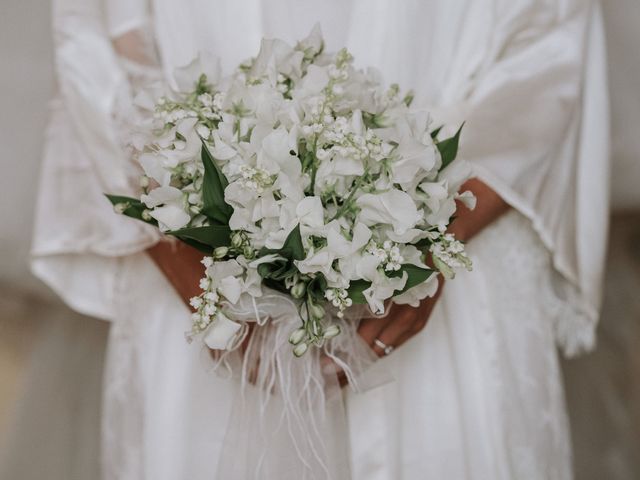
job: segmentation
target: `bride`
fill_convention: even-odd
[[[419,2],[344,0],[181,0],[104,0],[104,5],[84,0],[59,0],[53,4],[59,93],[53,104],[42,177],[33,254],[33,271],[79,312],[112,321],[103,393],[103,475],[105,479],[328,478],[341,479],[568,479],[572,477],[570,444],[556,344],[569,356],[592,347],[598,312],[607,216],[607,112],[603,35],[598,4],[585,0],[426,0]],[[461,274],[418,308],[394,306],[387,318],[363,320],[358,332],[380,358],[393,380],[361,393],[342,391],[347,416],[343,435],[328,439],[349,459],[346,465],[319,476],[307,471],[294,451],[283,451],[277,462],[256,471],[228,466],[250,464],[253,452],[244,450],[229,419],[238,400],[234,380],[210,372],[214,360],[183,339],[190,322],[185,300],[197,292],[201,269],[198,253],[162,242],[154,231],[116,215],[101,193],[127,191],[133,174],[120,139],[131,100],[141,86],[160,75],[170,82],[175,68],[189,63],[201,51],[220,57],[224,72],[256,52],[262,37],[277,37],[295,43],[317,23],[321,25],[329,52],[346,45],[360,65],[376,65],[387,80],[416,91],[415,104],[434,112],[436,123],[454,127],[466,121],[460,155],[474,174],[465,186],[479,198],[475,211],[461,210],[452,230],[467,243],[475,271]],[[244,435],[250,437],[252,425],[247,421]]]

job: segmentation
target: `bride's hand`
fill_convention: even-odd
[[[380,356],[384,356],[400,346],[423,329],[426,325],[433,309],[442,291],[444,280],[440,276],[438,290],[434,296],[425,298],[418,307],[412,307],[408,305],[391,304],[389,314],[381,318],[369,318],[362,321],[359,327],[358,332],[365,342]]]
[[[193,297],[203,293],[199,287],[199,280],[205,276],[205,268],[201,262],[203,254],[197,250],[181,242],[163,241],[146,250],[150,256],[177,292],[182,300],[190,309],[189,300]],[[254,324],[250,324],[250,330],[243,343],[241,348],[244,349],[251,335]],[[217,360],[222,351],[211,349],[211,356]]]
[[[401,345],[424,328],[441,292],[443,281],[441,276],[439,288],[434,297],[424,299],[418,308],[400,305],[393,305],[388,317],[377,319],[368,319],[362,322],[359,329],[359,333],[366,342],[380,355],[384,355],[385,345],[387,353]],[[464,183],[460,191],[471,191],[477,199],[477,206],[473,211],[468,209],[464,204],[458,202],[456,213],[456,219],[448,230],[460,240],[467,241],[509,209],[509,205],[494,191],[479,179],[473,178]]]
[[[189,306],[189,299],[200,294],[199,281],[204,275],[205,268],[201,263],[203,256],[199,251],[181,242],[167,241],[162,241],[147,250],[147,252],[177,292],[184,303]]]

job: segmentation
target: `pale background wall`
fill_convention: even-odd
[[[47,118],[47,103],[54,89],[50,24],[50,2],[46,0],[0,0],[0,180],[0,479],[5,471],[31,473],[7,478],[95,478],[97,440],[90,435],[97,427],[98,404],[97,391],[107,326],[103,323],[78,316],[68,310],[41,284],[28,273],[27,261],[42,142]],[[569,404],[571,408],[580,479],[603,478],[626,480],[640,478],[640,468],[634,450],[640,451],[640,361],[634,347],[640,339],[640,304],[636,299],[640,281],[640,215],[632,213],[615,219],[602,330],[600,334],[601,349],[595,354],[566,366]],[[640,0],[603,0],[609,46],[613,139],[613,206],[619,210],[640,213]],[[31,437],[20,438],[15,443],[20,450],[34,448],[49,459],[37,467],[24,456],[2,457],[2,438],[20,436],[16,432],[38,428],[42,431],[35,446]],[[55,447],[59,439],[74,437],[87,459],[70,472]],[[47,399],[20,397],[36,381],[48,381],[53,395]],[[73,390],[56,389],[57,380],[83,382],[88,396],[81,399],[73,397]],[[60,341],[74,345],[73,351],[63,360],[46,346]],[[54,420],[48,413],[53,410],[58,412]]]

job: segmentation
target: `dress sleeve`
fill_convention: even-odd
[[[487,43],[467,48],[484,48],[484,58],[468,76],[468,87],[461,98],[455,99],[464,107],[454,109],[460,117],[448,121],[466,121],[461,144],[461,157],[469,161],[474,174],[500,194],[504,200],[527,217],[552,255],[557,276],[554,287],[563,307],[556,311],[557,339],[568,355],[592,347],[601,298],[601,279],[603,270],[607,231],[609,167],[608,162],[608,105],[603,32],[599,4],[590,1],[574,0],[551,2],[496,0],[488,12]]]
[[[114,319],[114,296],[122,257],[139,253],[158,241],[158,234],[150,227],[115,214],[104,193],[135,195],[137,172],[123,149],[117,126],[118,106],[127,103],[123,99],[132,94],[128,75],[114,49],[104,22],[103,6],[98,0],[56,0],[53,5],[53,25],[58,93],[51,104],[51,116],[45,140],[44,155],[39,186],[32,252],[32,270],[73,308],[85,314],[105,319]]]

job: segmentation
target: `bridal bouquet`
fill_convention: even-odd
[[[296,304],[298,327],[291,330],[289,340],[295,356],[302,356],[312,346],[320,346],[339,334],[352,306],[363,303],[375,314],[382,314],[388,301],[414,305],[437,290],[436,270],[451,278],[456,269],[472,267],[461,243],[446,232],[459,200],[471,206],[475,200],[469,192],[458,194],[460,182],[444,178],[443,171],[456,157],[460,130],[451,138],[438,140],[439,129],[433,127],[428,112],[411,108],[412,94],[402,95],[397,85],[384,86],[377,71],[355,69],[352,57],[345,48],[334,54],[325,53],[320,31],[316,29],[293,48],[281,40],[263,40],[258,56],[240,65],[233,74],[222,78],[216,63],[204,55],[176,73],[174,85],[148,91],[137,104],[148,112],[134,141],[135,156],[144,171],[139,198],[108,195],[116,211],[153,225],[203,252],[206,275],[200,282],[202,294],[190,300],[194,310],[191,337],[201,335],[209,348],[234,349],[248,322],[233,315],[233,306],[239,303],[258,305],[265,292],[278,292]],[[262,326],[267,318],[254,319]]]

